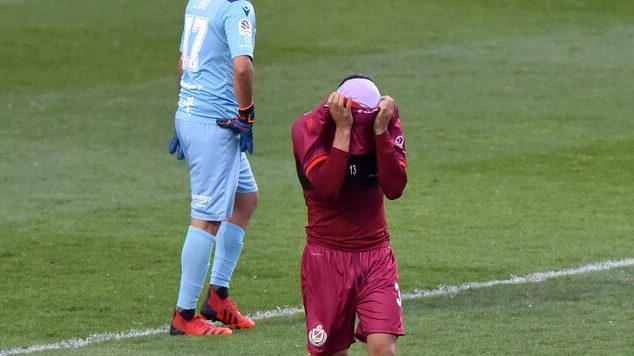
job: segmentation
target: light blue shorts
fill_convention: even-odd
[[[251,168],[245,153],[239,152],[239,138],[238,134],[229,129],[219,127],[214,120],[192,120],[190,115],[185,119],[180,118],[178,114],[175,121],[176,131],[190,171],[190,180],[192,201],[191,206],[191,218],[208,221],[222,221],[232,215],[236,193],[252,193],[258,190]]]

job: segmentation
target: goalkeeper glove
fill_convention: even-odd
[[[175,157],[179,160],[183,160],[185,156],[176,133],[175,133],[169,144],[168,151],[171,154],[177,153]]]
[[[250,131],[249,132],[244,134],[240,134],[240,142],[239,140],[240,147],[240,151],[243,152],[248,152],[249,154],[253,154],[253,133],[254,132]]]
[[[243,152],[253,153],[253,133],[252,128],[255,121],[255,112],[254,103],[245,108],[240,108],[238,116],[231,119],[221,119],[216,121],[220,127],[231,129],[240,134],[240,151]]]

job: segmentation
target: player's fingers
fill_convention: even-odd
[[[389,109],[392,105],[393,107],[393,99],[389,96],[382,96],[379,106],[382,109]]]
[[[339,93],[337,93],[337,99],[336,97],[337,105],[340,108],[344,107],[344,102],[345,96],[343,94]]]
[[[327,103],[329,106],[333,104],[335,96],[336,96],[336,92],[332,92],[329,96],[327,100]]]

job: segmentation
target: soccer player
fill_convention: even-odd
[[[397,337],[404,335],[397,263],[390,246],[390,237],[385,219],[384,198],[396,199],[401,196],[407,182],[404,138],[398,111],[394,100],[388,96],[382,96],[371,78],[364,75],[353,75],[344,79],[336,91],[312,111],[298,118],[291,131],[297,170],[308,211],[307,242],[302,257],[301,284],[308,336],[307,349],[313,355],[347,355],[350,345],[357,339],[366,344],[369,355],[395,355]],[[360,321],[355,332],[355,314]]]
[[[190,174],[191,196],[191,222],[186,235],[181,256],[181,277],[178,299],[170,329],[171,335],[231,335],[231,328],[251,328],[256,325],[251,319],[242,315],[229,295],[229,283],[242,250],[245,230],[258,201],[258,189],[245,152],[253,153],[253,138],[252,129],[255,113],[252,95],[254,71],[252,64],[255,38],[255,12],[251,2],[243,0],[190,0],[186,8],[180,50],[180,90],[175,122],[176,133],[170,144],[169,151],[187,160]],[[206,279],[214,242],[216,244],[208,294],[199,314],[195,313],[197,301]],[[223,322],[224,327],[209,323],[208,319]]]

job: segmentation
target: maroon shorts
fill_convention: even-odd
[[[354,337],[365,343],[369,334],[378,333],[385,333],[399,336],[404,334],[400,293],[398,282],[398,269],[397,262],[389,246],[362,252],[350,252],[336,250],[310,243],[305,247],[302,259],[301,283],[308,335],[308,351],[312,354],[332,353],[349,348],[355,342]],[[359,317],[359,323],[355,332],[354,328],[355,314]]]

